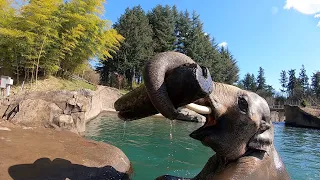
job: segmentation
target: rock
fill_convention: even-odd
[[[79,112],[75,113],[72,113],[73,120],[77,131],[79,134],[83,134],[81,133],[85,132],[86,123],[85,118],[85,113],[83,112]]]
[[[65,114],[61,115],[57,118],[54,120],[55,124],[56,124],[60,127],[69,126],[67,125],[72,126],[74,124],[73,119],[71,115],[63,115]]]
[[[19,106],[19,110],[15,115],[10,121],[16,124],[18,124],[28,126],[42,126],[45,124],[50,123],[50,111],[51,113],[50,104],[52,103],[39,99],[37,100],[27,99],[20,102]]]
[[[68,99],[67,102],[69,105],[75,106],[77,101],[76,100],[75,98],[71,98],[73,99]]]
[[[52,123],[56,126],[55,129],[67,129],[73,132],[80,134],[85,131],[85,124],[91,119],[97,116],[104,111],[108,111],[114,107],[113,105],[116,100],[121,96],[118,90],[109,87],[99,86],[97,91],[86,90],[72,91],[61,91],[39,92],[34,92],[11,98],[1,101],[0,108],[0,112],[3,118],[14,123],[33,127],[38,126],[53,127]]]
[[[91,97],[91,101],[89,102],[87,110],[85,114],[85,118],[87,122],[88,121],[93,118],[97,116],[102,112],[104,111],[108,111],[108,109],[114,109],[114,102],[121,96],[120,91],[114,88],[106,87],[102,86],[98,86],[97,90],[95,91],[94,92]]]
[[[6,127],[0,127],[0,131],[10,131],[12,130]]]
[[[285,115],[283,111],[270,111],[270,116],[272,117],[270,117],[272,122],[284,122],[285,120]]]
[[[285,112],[286,122],[285,120],[286,125],[301,127],[305,127],[314,128],[320,129],[320,119],[315,113],[311,114],[311,112],[309,113],[307,109],[296,106],[285,105],[284,108],[285,108]],[[320,113],[320,109],[318,110],[315,109],[314,111]]]
[[[30,179],[34,180],[51,179],[74,179],[81,180],[94,179],[98,180],[111,179],[119,180],[124,179],[128,179],[132,171],[130,162],[126,155],[119,149],[111,145],[99,142],[88,140],[68,131],[57,131],[49,129],[39,128],[31,130],[24,130],[15,126],[10,132],[0,131],[0,157],[1,161],[0,166],[0,179]]]
[[[197,113],[193,111],[186,108],[181,108],[180,111],[180,115],[176,118],[179,120],[189,121],[194,122],[199,122],[203,123],[206,122],[206,118],[204,116]]]

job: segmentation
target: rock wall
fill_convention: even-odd
[[[281,111],[271,111],[270,113],[271,117],[271,121],[274,122],[284,122],[285,120],[285,113]]]
[[[298,106],[295,106],[285,105],[285,110],[286,124],[288,125],[302,127],[319,128],[320,130],[320,118],[305,111]]]
[[[113,110],[113,104],[120,96],[120,92],[116,89],[108,87],[99,86],[96,91],[87,90],[71,91],[61,91],[39,92],[34,92],[15,97],[1,100],[0,111],[3,119],[7,120],[15,124],[18,124],[26,126],[37,126],[52,127],[58,130],[61,129],[66,129],[76,133],[81,134],[85,131],[85,126],[88,121],[96,116],[103,111],[109,111]]]

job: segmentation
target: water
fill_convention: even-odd
[[[189,137],[190,133],[202,125],[195,123],[149,118],[130,122],[125,122],[119,119],[113,114],[106,116],[102,116],[90,122],[87,126],[87,137],[98,141],[102,141],[118,147],[127,155],[133,165],[134,171],[133,180],[148,180],[153,179],[161,175],[168,174],[185,177],[193,177],[199,173],[208,159],[214,152],[197,141]],[[296,180],[316,180],[320,179],[320,130],[309,129],[301,128],[285,127],[283,123],[275,124],[275,145],[290,175],[291,179]]]

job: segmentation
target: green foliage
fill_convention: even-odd
[[[300,103],[300,106],[305,107],[309,104],[304,98]]]
[[[280,79],[279,79],[281,86],[282,89],[281,90],[282,94],[283,93],[287,91],[287,87],[288,79],[287,74],[285,70],[282,70],[280,74]]]
[[[51,74],[57,74],[61,75],[72,74],[77,68],[83,64],[87,63],[89,59],[96,57],[101,59],[108,58],[112,58],[111,53],[113,53],[118,49],[123,38],[116,30],[110,28],[109,22],[101,19],[99,15],[103,12],[103,0],[72,0],[67,2],[60,0],[33,0],[25,3],[20,6],[14,8],[10,1],[0,0],[0,47],[1,67],[1,73],[7,75],[11,75],[15,74],[18,83],[21,76],[25,80],[29,79],[37,81],[38,75],[43,76],[47,76]]]
[[[241,81],[243,85],[243,89],[248,90],[254,92],[256,91],[257,87],[256,80],[254,74],[247,73],[244,77],[243,81],[242,79]]]
[[[133,88],[133,83],[136,77],[136,83],[141,83],[141,71],[144,66],[146,60],[150,59],[151,56],[157,53],[167,51],[177,51],[186,54],[199,64],[208,68],[214,81],[232,84],[238,80],[239,69],[234,58],[228,49],[218,47],[217,43],[208,34],[204,32],[202,23],[199,16],[194,11],[190,17],[189,11],[179,12],[176,7],[164,6],[158,5],[145,15],[141,7],[137,6],[130,9],[128,7],[125,12],[113,26],[125,39],[113,60],[102,62],[98,70],[101,75],[101,80],[104,84],[111,85],[112,81],[111,75],[115,72],[125,76],[130,88]]]
[[[264,69],[261,67],[259,67],[259,69],[257,79],[257,90],[262,90],[266,89],[266,80],[264,74]]]
[[[287,87],[289,96],[294,96],[294,93],[297,86],[297,79],[295,75],[295,69],[292,69],[288,71],[289,78]]]
[[[266,80],[264,76],[264,69],[261,67],[259,67],[259,69],[257,79],[255,78],[254,74],[247,73],[242,80],[241,79],[238,86],[241,88],[254,92],[267,99],[273,99],[274,94],[275,96],[275,91],[273,87],[271,85],[267,85],[266,82]],[[270,103],[269,101],[268,103]]]
[[[175,39],[176,39],[174,35],[175,25],[174,13],[170,6],[166,5],[167,6],[157,5],[156,7],[151,10],[153,11],[148,12],[147,17],[148,15],[149,22],[152,28],[153,32],[153,44],[154,52],[156,53],[175,50],[174,49],[174,45]]]
[[[129,83],[129,87],[132,88],[132,84],[134,80],[136,75],[141,75],[142,69],[146,60],[148,60],[153,54],[153,42],[152,38],[153,32],[147,16],[141,7],[142,6],[136,6],[131,9],[127,8],[124,14],[120,17],[119,21],[113,26],[119,33],[125,37],[125,40],[122,44],[119,50],[112,61],[114,69],[121,74],[126,76]],[[108,74],[112,72],[109,70]],[[104,68],[108,69],[109,67]]]
[[[301,87],[303,94],[304,95],[306,95],[306,93],[309,87],[309,83],[308,81],[309,79],[306,73],[306,70],[303,64],[301,70],[300,68],[299,79],[299,84]]]
[[[319,71],[315,73],[313,73],[312,78],[311,87],[312,85],[312,91],[317,98],[320,98],[320,73]]]

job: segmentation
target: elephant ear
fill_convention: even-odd
[[[248,144],[248,147],[252,149],[255,149],[265,151],[268,153],[270,150],[272,146],[273,140],[274,135],[273,126],[271,122],[269,123],[263,120],[261,120],[260,126],[257,132],[250,140]]]

